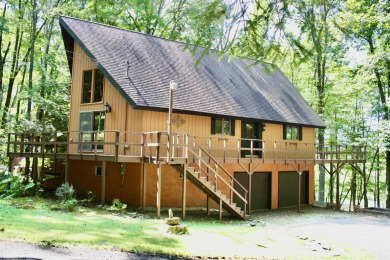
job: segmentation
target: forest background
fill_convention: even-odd
[[[289,79],[321,117],[327,125],[326,129],[317,131],[317,142],[324,144],[341,144],[367,146],[367,164],[357,166],[347,165],[340,169],[340,202],[355,206],[377,206],[390,208],[390,129],[389,116],[390,94],[390,3],[385,0],[72,0],[11,0],[0,2],[0,162],[7,166],[6,139],[8,132],[36,132],[67,131],[70,96],[70,74],[58,22],[59,15],[64,15],[124,28],[187,43],[190,51],[199,46],[205,47],[205,54],[212,50],[217,52],[222,56],[251,58],[254,63],[268,62],[279,66]],[[320,165],[316,179],[316,200],[334,202],[334,174],[330,174]]]

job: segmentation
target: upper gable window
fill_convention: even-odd
[[[284,125],[283,130],[283,138],[286,140],[302,140],[302,127],[293,125]]]
[[[235,134],[235,120],[233,119],[221,117],[213,117],[212,120],[211,133],[214,134],[219,134],[230,135],[234,136]]]
[[[100,70],[96,69],[94,70],[87,70],[83,72],[83,86],[82,99],[82,103],[92,103],[101,102],[103,99],[103,86],[104,78],[103,74]]]

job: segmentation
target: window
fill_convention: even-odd
[[[95,169],[95,176],[102,176],[102,166],[96,166]]]
[[[87,70],[83,72],[83,86],[82,99],[82,103],[90,103],[101,102],[103,99],[103,88],[104,76],[103,74],[100,70],[96,69],[94,70]]]
[[[284,134],[283,138],[286,140],[302,140],[302,127],[298,126],[290,125],[284,125],[283,136]]]
[[[221,117],[214,117],[212,118],[211,127],[211,133],[214,134],[219,134],[230,135],[234,136],[235,134],[235,121],[236,120],[227,118]]]
[[[84,133],[83,134],[81,142],[104,142],[104,132],[105,116],[105,112],[101,111],[89,111],[80,113],[80,118],[79,131]],[[94,150],[94,146],[91,144],[82,144],[82,151],[90,151]],[[98,150],[103,150],[103,144],[98,144],[96,148]]]

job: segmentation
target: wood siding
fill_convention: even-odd
[[[75,42],[72,82],[69,131],[73,132],[70,137],[76,142],[79,137],[75,132],[79,131],[79,122],[80,112],[85,111],[104,111],[104,105],[107,101],[112,108],[111,113],[106,113],[105,126],[105,142],[114,142],[116,137],[114,131],[127,132],[118,137],[121,143],[130,143],[127,148],[124,144],[119,147],[119,154],[132,155],[140,155],[141,151],[141,147],[133,144],[139,144],[141,140],[140,132],[163,131],[167,131],[167,126],[168,112],[145,111],[133,109],[107,79],[104,80],[104,94],[102,102],[87,104],[81,104],[82,90],[83,70],[96,69],[96,67],[79,46]],[[192,136],[196,136],[199,144],[203,146],[210,146],[209,152],[216,157],[221,157],[224,152],[221,148],[226,148],[230,149],[227,154],[228,156],[237,157],[237,149],[240,145],[236,139],[232,136],[219,134],[211,134],[211,118],[207,116],[203,116],[173,113],[173,119],[179,118],[182,123],[178,124],[172,123],[172,132],[181,133],[188,133]],[[314,154],[315,129],[303,127],[303,141],[293,140],[286,146],[283,137],[283,126],[279,124],[266,123],[263,134],[264,146],[266,150],[275,148],[279,151],[277,154],[266,152],[265,157],[268,159],[275,157],[279,159],[285,157],[285,150],[289,150],[289,156],[303,156],[303,153]],[[235,125],[235,138],[241,138],[241,120],[236,120]],[[114,145],[105,145],[104,149],[104,153],[111,154],[114,152]],[[77,145],[70,145],[70,152],[77,152]],[[166,156],[166,149],[161,149],[161,156]],[[166,143],[167,137],[163,136],[161,141]],[[305,143],[311,144],[305,148]]]

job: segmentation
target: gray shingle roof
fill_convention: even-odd
[[[219,61],[218,57],[206,56],[201,59],[200,63],[196,68],[195,64],[203,49],[199,47],[194,57],[188,50],[184,50],[185,44],[140,33],[67,17],[60,17],[60,23],[64,40],[68,53],[73,52],[72,41],[76,41],[83,49],[96,65],[134,108],[167,111],[168,105],[169,81],[174,80],[178,82],[179,88],[174,95],[174,107],[175,111],[184,113],[210,115],[218,115],[259,120],[267,122],[287,123],[317,127],[325,127],[324,123],[279,69],[269,73],[265,72],[261,64],[251,66],[253,61],[235,58],[230,61],[225,57]],[[130,65],[129,72],[127,76],[127,61]],[[67,55],[71,66],[71,55]]]

